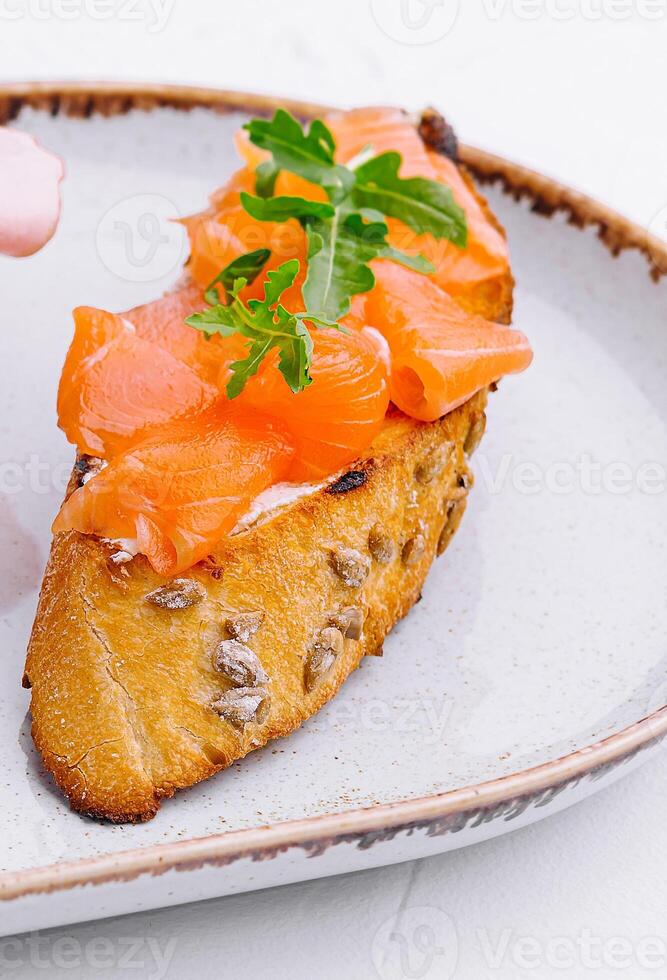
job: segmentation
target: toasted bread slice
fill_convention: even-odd
[[[76,811],[118,822],[147,820],[155,815],[163,798],[208,777],[272,739],[290,733],[328,701],[365,655],[381,653],[384,637],[417,600],[434,556],[446,548],[462,517],[471,481],[466,459],[484,433],[487,391],[481,392],[442,420],[423,424],[394,411],[364,457],[333,482],[263,515],[220,543],[210,558],[171,584],[160,578],[142,556],[118,564],[115,546],[71,531],[54,537],[28,652],[24,684],[32,688],[33,737],[45,763]],[[478,303],[468,294],[464,305],[490,318],[509,322],[513,281],[509,275],[480,289]],[[439,149],[452,149],[443,124],[426,114],[419,130]],[[89,462],[83,457],[74,469],[70,491],[82,481]]]
[[[46,764],[76,810],[117,821],[144,820],[156,814],[161,798],[207,777],[272,739],[290,733],[328,701],[365,654],[378,653],[388,632],[416,601],[435,553],[446,546],[462,517],[470,478],[463,446],[471,447],[483,430],[485,395],[480,394],[438,423],[415,423],[400,415],[390,419],[366,458],[332,484],[302,497],[220,544],[210,559],[187,573],[189,587],[166,585],[142,556],[118,566],[110,558],[117,548],[75,532],[55,536],[26,663],[26,676],[32,687],[33,736]],[[263,705],[249,692],[246,705],[213,708],[230,688],[235,668],[248,688],[268,692]],[[256,657],[268,679],[258,675]]]

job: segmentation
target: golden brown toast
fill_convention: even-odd
[[[461,520],[471,479],[466,460],[484,434],[486,390],[440,421],[422,424],[393,411],[368,453],[335,481],[277,509],[219,543],[211,557],[171,584],[160,578],[141,555],[122,565],[111,559],[118,547],[72,531],[54,537],[28,652],[24,683],[32,688],[33,737],[45,763],[76,811],[118,822],[151,819],[164,798],[211,775],[274,738],[288,734],[330,700],[365,655],[380,653],[386,635],[418,598],[433,558],[445,549]],[[510,275],[480,290],[476,312],[508,323],[511,311],[512,281]],[[442,150],[443,134],[430,115],[419,130]],[[82,480],[88,463],[84,456],[75,466],[70,491]],[[465,306],[476,309],[472,295]]]

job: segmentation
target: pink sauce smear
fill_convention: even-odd
[[[64,172],[63,163],[58,157],[41,147],[34,138],[17,130],[0,127],[0,252],[10,256],[21,257],[32,255],[44,246],[53,236],[59,219],[61,206],[59,188]]]

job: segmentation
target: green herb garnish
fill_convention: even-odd
[[[206,301],[211,306],[219,304],[220,298],[217,286],[222,284],[227,304],[232,298],[232,294],[235,282],[239,279],[244,278],[246,284],[253,283],[270,257],[271,253],[269,249],[261,248],[242,255],[230,262],[209,284],[204,293]]]
[[[429,233],[437,239],[447,238],[459,247],[465,247],[467,240],[467,225],[464,211],[455,202],[450,188],[438,182],[420,177],[401,178],[398,173],[402,158],[398,152],[385,152],[361,164],[355,171],[356,180],[353,192],[354,203],[361,208],[372,208],[387,216],[401,220],[418,234]]]
[[[278,367],[292,391],[298,393],[311,383],[312,341],[304,320],[318,327],[341,328],[337,321],[349,311],[351,296],[371,290],[376,281],[369,263],[376,258],[392,259],[426,275],[435,269],[425,257],[408,255],[388,244],[386,217],[398,218],[418,234],[427,233],[464,247],[468,238],[465,213],[455,202],[450,188],[422,177],[400,178],[401,154],[389,151],[373,157],[369,147],[347,167],[334,162],[335,142],[332,133],[320,119],[312,122],[307,130],[285,110],[279,109],[271,120],[253,119],[245,126],[252,142],[272,155],[255,169],[256,196],[241,192],[242,207],[256,220],[282,222],[293,218],[299,221],[306,233],[308,246],[308,268],[303,290],[306,312],[292,314],[280,302],[281,294],[294,283],[301,264],[294,258],[268,273],[263,300],[250,299],[245,305],[239,295],[244,286],[256,278],[271,254],[264,248],[238,257],[217,275],[204,293],[210,308],[187,318],[186,322],[209,336],[239,334],[250,340],[248,357],[230,364],[232,375],[226,387],[229,398],[237,397],[271,350],[279,349]],[[296,196],[273,196],[279,171],[287,170],[323,188],[329,202],[319,202]],[[225,302],[221,302],[218,287],[223,286]]]
[[[300,197],[282,196],[263,198],[259,196],[255,197],[245,192],[241,192],[240,197],[244,209],[253,217],[261,221],[269,221],[282,222],[292,217],[299,218],[329,218],[335,216],[335,208],[330,204],[308,200]]]
[[[307,310],[335,321],[348,312],[352,295],[372,289],[375,280],[368,262],[381,257],[400,262],[422,273],[434,272],[432,264],[422,256],[409,256],[388,244],[385,217],[398,218],[418,234],[429,232],[437,239],[446,238],[462,248],[467,243],[466,213],[455,203],[451,190],[438,182],[419,177],[403,179],[399,176],[400,154],[391,151],[368,159],[353,168],[334,163],[335,142],[332,133],[321,120],[314,120],[306,131],[296,119],[281,108],[271,120],[253,119],[245,126],[253,143],[273,155],[256,170],[256,196],[241,193],[242,206],[257,220],[283,221],[295,217],[305,229],[308,241],[308,272],[304,287],[304,297]],[[276,177],[282,168],[324,188],[330,203],[313,202],[301,197],[272,197]]]
[[[243,277],[236,278],[229,292],[229,304],[216,303],[206,310],[188,317],[185,322],[202,331],[209,337],[217,334],[226,337],[237,333],[250,340],[248,357],[230,364],[232,375],[226,386],[227,396],[232,400],[242,392],[249,378],[255,375],[263,359],[275,348],[279,351],[278,367],[292,391],[296,393],[311,384],[310,369],[313,345],[310,335],[303,321],[307,320],[319,327],[339,328],[337,323],[310,313],[291,313],[279,302],[283,292],[293,284],[301,266],[298,259],[292,259],[267,273],[264,300],[250,299],[246,305],[238,296],[248,281]],[[249,253],[236,260],[240,267],[253,253]]]
[[[335,143],[332,134],[321,120],[313,120],[307,132],[291,114],[278,108],[272,120],[254,119],[243,127],[248,130],[252,142],[257,146],[271,153],[270,170],[266,163],[261,165],[265,169],[260,173],[261,190],[257,190],[260,196],[266,196],[267,185],[275,184],[275,178],[281,169],[287,170],[325,188],[330,199],[336,200],[345,195],[354,182],[354,176],[349,169],[334,162]]]

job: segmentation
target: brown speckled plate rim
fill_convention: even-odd
[[[584,778],[596,780],[667,735],[667,705],[638,722],[601,741],[544,764],[471,787],[401,801],[166,844],[160,844],[23,871],[0,874],[0,899],[5,901],[87,885],[131,881],[143,875],[231,864],[238,859],[268,860],[294,847],[314,858],[335,844],[351,843],[365,850],[402,832],[421,830],[434,837],[462,829],[470,821],[511,820],[531,806],[544,806]],[[0,125],[14,119],[24,107],[85,118],[94,114],[111,116],[138,109],[147,111],[161,106],[187,110],[199,107],[223,113],[234,111],[270,112],[280,104],[304,118],[318,114],[328,107],[300,101],[198,87],[140,83],[66,82],[0,84]],[[597,226],[600,238],[615,255],[625,249],[638,249],[646,257],[650,273],[656,281],[667,272],[667,244],[608,207],[545,176],[474,147],[462,145],[458,148],[461,159],[481,181],[498,182],[517,199],[528,197],[535,212],[547,215],[563,210],[577,227]]]

